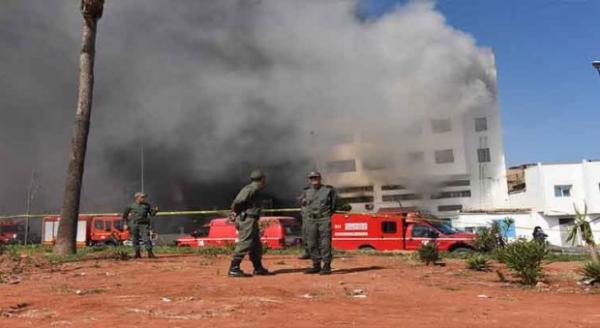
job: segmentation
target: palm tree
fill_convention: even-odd
[[[599,261],[597,250],[597,246],[594,238],[590,223],[587,219],[588,208],[586,203],[584,206],[584,211],[582,214],[575,205],[573,205],[576,215],[574,225],[568,233],[567,242],[571,242],[574,246],[579,236],[583,241],[589,249],[592,261],[597,262]]]
[[[102,17],[104,0],[81,0],[80,8],[84,19],[82,31],[82,44],[79,63],[79,82],[78,101],[75,120],[75,125],[71,142],[71,147],[62,207],[61,212],[61,219],[57,235],[57,239],[54,251],[58,254],[74,254],[76,250],[76,237],[82,181],[92,105],[93,94],[95,49],[96,35],[98,20]]]

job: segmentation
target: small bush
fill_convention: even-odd
[[[435,264],[440,258],[440,255],[437,246],[438,245],[434,242],[431,242],[424,244],[420,247],[418,251],[419,259],[427,265],[431,264],[431,263]]]
[[[582,269],[581,268],[581,272],[586,280],[590,280],[598,282],[600,282],[600,262],[591,261],[586,263],[585,263]]]
[[[478,271],[489,271],[490,265],[487,258],[484,256],[480,254],[475,254],[466,259],[467,268],[471,270]]]
[[[500,230],[500,225],[495,221],[490,228],[484,227],[479,228],[477,232],[477,236],[474,241],[474,246],[477,251],[482,252],[491,252],[497,249],[502,247],[505,243]]]
[[[497,253],[499,257],[505,265],[517,275],[521,279],[522,283],[529,285],[534,285],[543,275],[541,264],[547,253],[547,250],[545,245],[532,240],[530,241],[519,240],[509,245]]]

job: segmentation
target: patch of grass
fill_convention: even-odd
[[[206,256],[230,255],[233,253],[234,247],[230,246],[226,247],[221,247],[205,246],[207,247],[202,247],[197,249],[196,253],[199,255]]]
[[[488,258],[480,254],[475,254],[468,258],[467,258],[465,262],[468,269],[476,271],[489,271],[490,267],[490,265],[488,261]]]
[[[590,258],[589,254],[575,254],[553,253],[548,253],[544,258],[545,261],[552,262],[581,262],[588,261]]]

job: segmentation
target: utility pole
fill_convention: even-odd
[[[142,136],[141,140],[140,149],[140,174],[141,192],[145,192],[144,179],[144,141]]]
[[[37,174],[34,168],[32,171],[30,182],[27,190],[26,209],[25,235],[24,238],[24,245],[28,244],[29,229],[30,223],[31,207],[39,186],[37,183]]]

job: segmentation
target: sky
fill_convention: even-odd
[[[438,0],[436,8],[446,16],[449,25],[474,36],[479,46],[491,47],[495,52],[498,74],[499,98],[502,115],[505,153],[507,165],[542,162],[577,162],[583,159],[600,159],[600,76],[591,65],[592,60],[600,60],[600,30],[598,26],[600,15],[600,0]],[[366,17],[375,18],[391,11],[407,0],[363,0],[359,11]]]

